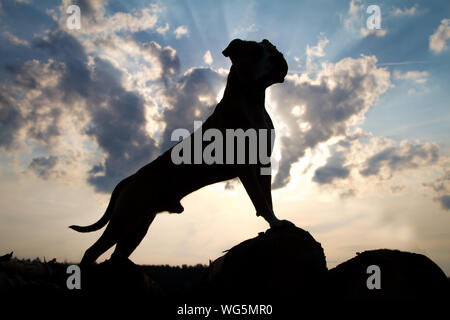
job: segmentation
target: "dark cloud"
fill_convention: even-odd
[[[24,90],[40,89],[40,98],[28,101],[34,106],[23,121],[29,126],[28,137],[40,141],[49,141],[53,137],[65,134],[64,126],[58,122],[62,113],[71,113],[91,119],[88,125],[83,132],[91,137],[103,151],[104,161],[96,165],[89,171],[88,181],[100,192],[109,192],[119,180],[133,172],[153,158],[157,149],[155,142],[147,133],[145,129],[146,123],[144,101],[139,93],[126,90],[121,84],[122,72],[104,59],[96,58],[89,62],[84,49],[75,37],[64,32],[53,30],[44,37],[34,41],[34,46],[48,54],[49,60],[45,65],[36,60],[10,70],[15,74],[14,84]],[[54,88],[42,86],[57,68],[60,76],[56,81]],[[73,104],[83,102],[84,109],[76,111]],[[9,134],[2,134],[7,144],[13,132]],[[19,116],[9,111],[10,117],[20,119]],[[36,71],[48,70],[45,74]],[[40,164],[35,162],[32,168]]]
[[[209,68],[193,68],[186,72],[173,86],[168,88],[165,92],[165,99],[171,108],[164,109],[163,118],[166,123],[166,128],[163,134],[162,141],[162,150],[166,150],[175,143],[170,141],[171,135],[174,130],[180,128],[184,128],[193,131],[194,120],[203,121],[208,117],[217,103],[216,98],[221,88],[224,88],[226,77]]]
[[[438,199],[441,204],[442,208],[446,210],[450,210],[450,195],[442,195],[444,196],[440,196]]]
[[[92,75],[95,80],[97,95],[94,101],[100,98],[106,107],[101,106],[97,104],[88,106],[92,120],[85,132],[93,138],[104,151],[106,157],[103,165],[97,164],[90,172],[89,182],[95,186],[98,191],[109,192],[114,184],[124,177],[132,173],[155,157],[157,150],[155,142],[147,133],[145,128],[146,122],[143,98],[135,92],[126,91],[117,80],[118,70],[108,62],[96,57],[94,71]],[[99,168],[104,168],[103,172],[99,173]]]
[[[320,184],[328,184],[332,183],[336,179],[344,179],[348,177],[350,173],[350,169],[343,165],[345,161],[345,157],[343,152],[336,152],[330,157],[328,159],[326,164],[316,170],[314,176],[312,180]]]
[[[365,164],[363,169],[359,171],[361,175],[366,176],[378,175],[382,168],[387,168],[390,174],[396,171],[400,171],[405,169],[416,168],[420,166],[435,164],[439,158],[439,148],[436,144],[427,143],[423,144],[419,143],[404,143],[399,147],[388,147],[380,151],[366,160]]]
[[[440,203],[443,209],[450,210],[450,197],[449,193],[450,187],[450,172],[447,167],[444,173],[444,175],[431,182],[422,184],[423,186],[431,188],[434,192],[435,196],[434,195],[434,200]]]
[[[98,15],[100,10],[102,10],[105,3],[105,1],[101,0],[71,0],[69,5],[78,5],[80,8],[80,12],[87,17],[94,19],[96,15]],[[65,6],[68,7],[69,4]]]
[[[423,183],[423,186],[432,188],[436,193],[440,193],[445,192],[448,190],[448,186],[450,183],[450,171],[446,171],[445,174],[434,181],[427,183]]]
[[[39,177],[47,180],[52,173],[52,169],[57,165],[58,161],[58,157],[54,156],[49,156],[47,157],[39,157],[33,158],[28,167],[31,170]]]
[[[61,108],[55,101],[59,100],[60,93],[58,88],[53,85],[43,85],[42,82],[51,82],[51,78],[56,78],[64,72],[64,66],[60,63],[50,60],[46,63],[42,63],[37,60],[32,60],[21,64],[9,64],[4,67],[11,79],[10,82],[2,85],[4,91],[0,96],[0,103],[2,116],[0,121],[5,121],[4,126],[2,126],[2,133],[3,141],[0,145],[7,147],[13,143],[16,134],[20,129],[25,128],[27,137],[44,144],[50,144],[54,138],[60,135],[59,123],[62,112]],[[27,92],[33,91],[32,99],[27,99]]]
[[[90,95],[98,86],[93,86],[93,82],[91,79],[91,72],[88,67],[88,58],[84,49],[78,40],[68,33],[58,30],[53,30],[45,36],[41,38],[37,38],[34,42],[34,46],[47,54],[47,58],[52,60],[58,61],[64,65],[65,71],[58,84],[61,93],[63,93],[63,101],[69,108],[79,99]]]
[[[158,147],[155,140],[149,136],[146,130],[145,100],[138,91],[129,91],[122,84],[124,73],[107,60],[99,57],[88,57],[84,48],[76,38],[69,34],[60,30],[51,30],[44,36],[33,41],[33,47],[48,57],[46,62],[34,60],[18,65],[9,65],[8,69],[12,77],[10,84],[24,93],[32,90],[39,93],[36,99],[27,99],[24,95],[17,101],[8,96],[0,95],[1,108],[0,121],[10,124],[2,126],[0,140],[2,146],[11,146],[14,137],[21,128],[27,128],[27,137],[42,144],[49,144],[56,138],[64,135],[66,131],[60,120],[63,115],[69,114],[90,120],[82,132],[91,138],[100,147],[104,157],[102,161],[93,165],[87,173],[89,183],[99,192],[110,192],[117,182],[152,160],[162,151],[169,147],[172,130],[176,128],[192,129],[194,119],[204,120],[215,105],[218,92],[225,82],[225,77],[210,68],[191,69],[181,76],[179,59],[174,49],[161,46],[155,42],[144,44],[133,43],[148,60],[155,61],[161,70],[161,78],[154,80],[162,85],[162,99],[167,107],[164,111],[160,120],[165,121],[166,127],[162,135],[162,150]],[[33,162],[30,168],[42,177],[46,177],[42,159]],[[26,115],[22,115],[17,102],[28,104]],[[113,44],[114,38],[105,39]]]
[[[180,69],[180,62],[175,50],[168,46],[162,47],[157,43],[151,40],[151,42],[143,44],[143,49],[148,51],[151,55],[157,58],[160,64],[162,71],[161,69],[160,81],[161,79],[166,87],[171,86],[171,80],[173,80],[175,76],[178,76]]]
[[[17,134],[19,130],[24,124],[24,120],[19,109],[14,104],[6,94],[6,89],[4,85],[0,84],[0,147],[7,149],[11,149],[14,144],[15,139]]]

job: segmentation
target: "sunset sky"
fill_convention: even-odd
[[[261,41],[268,38],[284,55],[289,65],[289,73],[284,83],[275,85],[266,91],[266,107],[274,122],[277,134],[275,143],[273,193],[275,214],[310,232],[323,246],[329,269],[365,250],[389,248],[426,254],[450,276],[450,3],[443,1],[212,1],[0,0],[0,255],[13,250],[18,258],[56,258],[60,261],[79,262],[84,251],[102,232],[81,234],[67,228],[71,224],[88,225],[103,215],[114,185],[159,155],[171,145],[170,134],[177,128],[193,129],[194,120],[205,120],[222,96],[231,61],[220,53],[233,38]],[[207,187],[181,200],[185,210],[181,215],[162,214],[157,216],[146,238],[130,258],[140,264],[205,264],[236,244],[267,229],[267,223],[258,216],[239,181]],[[380,7],[382,29],[368,30],[366,22],[370,15],[365,11],[372,3]],[[73,4],[80,6],[81,29],[68,29],[66,9]],[[109,258],[110,250],[99,261]],[[148,181],[157,185],[164,181]]]

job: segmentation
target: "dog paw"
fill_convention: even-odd
[[[179,214],[183,212],[184,211],[184,207],[179,203],[181,202],[175,202],[177,203],[172,203],[167,209],[167,211],[171,213],[175,213]]]
[[[272,228],[280,228],[291,227],[295,227],[295,224],[287,220],[277,220],[270,224],[271,229]]]

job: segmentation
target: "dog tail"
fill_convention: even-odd
[[[117,185],[113,191],[107,208],[104,214],[98,221],[93,224],[86,226],[82,226],[72,225],[68,227],[78,232],[86,233],[98,230],[105,226],[109,221],[113,212],[113,209],[115,205],[116,199],[119,194],[123,189],[131,180],[133,176],[130,176],[123,180]]]

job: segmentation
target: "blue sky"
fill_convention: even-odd
[[[98,234],[81,237],[67,229],[67,225],[90,223],[100,215],[108,200],[108,193],[117,182],[160,154],[169,144],[167,137],[174,128],[193,128],[193,120],[205,119],[220,98],[231,62],[220,53],[233,38],[261,41],[268,38],[284,54],[289,65],[289,74],[285,82],[268,89],[266,105],[277,129],[276,153],[278,169],[274,178],[274,196],[277,214],[310,231],[324,247],[331,267],[364,249],[388,247],[426,253],[449,274],[450,270],[450,215],[450,144],[450,85],[450,5],[443,1],[277,1],[67,1],[2,0],[0,8],[0,160],[3,195],[0,199],[1,251],[14,249],[19,256],[51,256],[76,261]],[[153,232],[132,257],[139,263],[204,263],[232,245],[265,229],[264,222],[256,219],[242,186],[233,181],[234,190],[225,190],[223,184],[209,187],[182,201],[187,211],[178,217],[163,215],[152,226]],[[68,15],[65,11],[70,4],[78,4],[81,10],[81,30],[69,30],[66,25]],[[367,6],[377,4],[381,13],[381,30],[367,30]],[[175,230],[176,236],[168,240],[165,235]],[[228,204],[217,208],[217,201]]]

